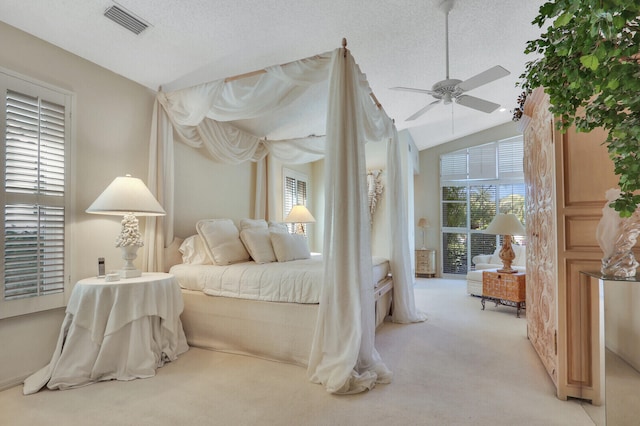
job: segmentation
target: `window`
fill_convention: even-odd
[[[284,168],[283,173],[283,219],[288,215],[293,206],[300,204],[304,205],[308,207],[309,191],[309,180],[307,175],[296,171]],[[294,233],[294,224],[287,224],[290,233]],[[306,234],[306,224],[301,224],[305,234]]]
[[[72,95],[0,72],[0,87],[4,98],[2,115],[0,122],[3,137],[2,158],[2,172],[3,182],[2,201],[3,217],[2,226],[2,269],[3,289],[0,307],[0,318],[64,306],[66,253],[67,187],[67,175],[70,139],[70,114]]]
[[[523,138],[519,136],[514,138],[490,143],[446,154],[441,156],[441,205],[442,213],[443,273],[456,274],[465,274],[474,266],[472,260],[477,254],[492,254],[499,243],[499,236],[482,233],[498,213],[514,213],[524,224],[525,204],[525,195],[523,165]],[[515,237],[516,241],[522,243],[525,237]]]

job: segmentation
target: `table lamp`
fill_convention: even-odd
[[[425,249],[425,238],[424,240],[425,234],[425,228],[430,228],[430,221],[426,218],[420,218],[418,222],[417,226],[422,229],[422,249]]]
[[[295,233],[302,235],[305,235],[305,231],[303,225],[305,223],[314,223],[317,221],[315,219],[309,211],[304,205],[295,205],[290,211],[284,220],[285,223],[293,223],[295,227]]]
[[[133,263],[137,256],[137,251],[143,244],[136,216],[162,216],[166,214],[164,210],[143,182],[139,179],[127,174],[123,177],[116,177],[113,181],[90,206],[86,211],[86,213],[123,216],[121,233],[116,241],[116,247],[120,247],[125,264],[119,272],[120,278],[132,278],[141,276],[141,271],[136,268]]]
[[[503,235],[503,242],[502,247],[499,253],[499,256],[503,263],[503,268],[496,271],[504,273],[515,273],[518,271],[510,266],[515,258],[515,254],[512,247],[512,236],[523,236],[526,232],[524,227],[515,215],[511,213],[508,214],[498,213],[489,225],[484,231],[485,233],[497,235]]]

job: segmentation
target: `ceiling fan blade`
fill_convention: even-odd
[[[406,119],[405,121],[411,121],[417,119],[437,104],[441,102],[441,100],[437,100],[427,105]]]
[[[501,66],[497,65],[470,78],[458,84],[457,87],[463,91],[468,91],[498,79],[506,76],[510,74],[510,72]]]
[[[473,96],[465,95],[461,95],[456,98],[456,103],[474,109],[487,113],[491,113],[501,106],[495,103],[478,98]]]
[[[435,93],[431,90],[423,89],[412,88],[402,87],[391,87],[390,90],[405,91],[427,94],[431,95]]]

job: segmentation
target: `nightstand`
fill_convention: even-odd
[[[67,389],[105,380],[129,380],[154,376],[157,368],[187,351],[188,347],[180,318],[184,306],[180,288],[174,276],[166,273],[143,273],[141,277],[106,282],[104,278],[87,278],[76,283],[71,294],[55,351],[48,365],[25,380],[23,393],[27,394],[36,392],[45,385],[50,389]]]
[[[485,308],[485,300],[490,300],[495,302],[496,306],[499,304],[516,307],[516,317],[520,317],[520,310],[525,309],[526,291],[526,275],[524,272],[512,273],[502,273],[495,270],[487,270],[483,272],[483,287],[481,303],[483,311]]]
[[[415,271],[417,277],[435,277],[436,271],[436,250],[432,249],[415,249],[416,257],[416,262]]]

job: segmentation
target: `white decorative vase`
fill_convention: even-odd
[[[128,246],[122,246],[121,249],[122,253],[122,257],[125,261],[125,264],[121,270],[119,271],[121,278],[133,278],[141,276],[141,271],[134,266],[133,262],[137,257],[138,245],[130,245]]]
[[[596,238],[604,254],[601,266],[601,273],[606,276],[626,278],[635,276],[639,264],[635,257],[633,250],[640,232],[640,211],[636,210],[631,217],[625,218],[621,218],[617,212],[608,205],[620,195],[620,190],[613,188],[606,191],[607,202],[603,208],[603,214],[596,231]]]
[[[601,274],[608,276],[612,276],[626,278],[634,277],[639,264],[635,257],[633,250],[640,232],[640,223],[637,210],[630,218],[627,218],[622,221],[620,232],[615,240],[613,254],[610,256],[602,259]]]

